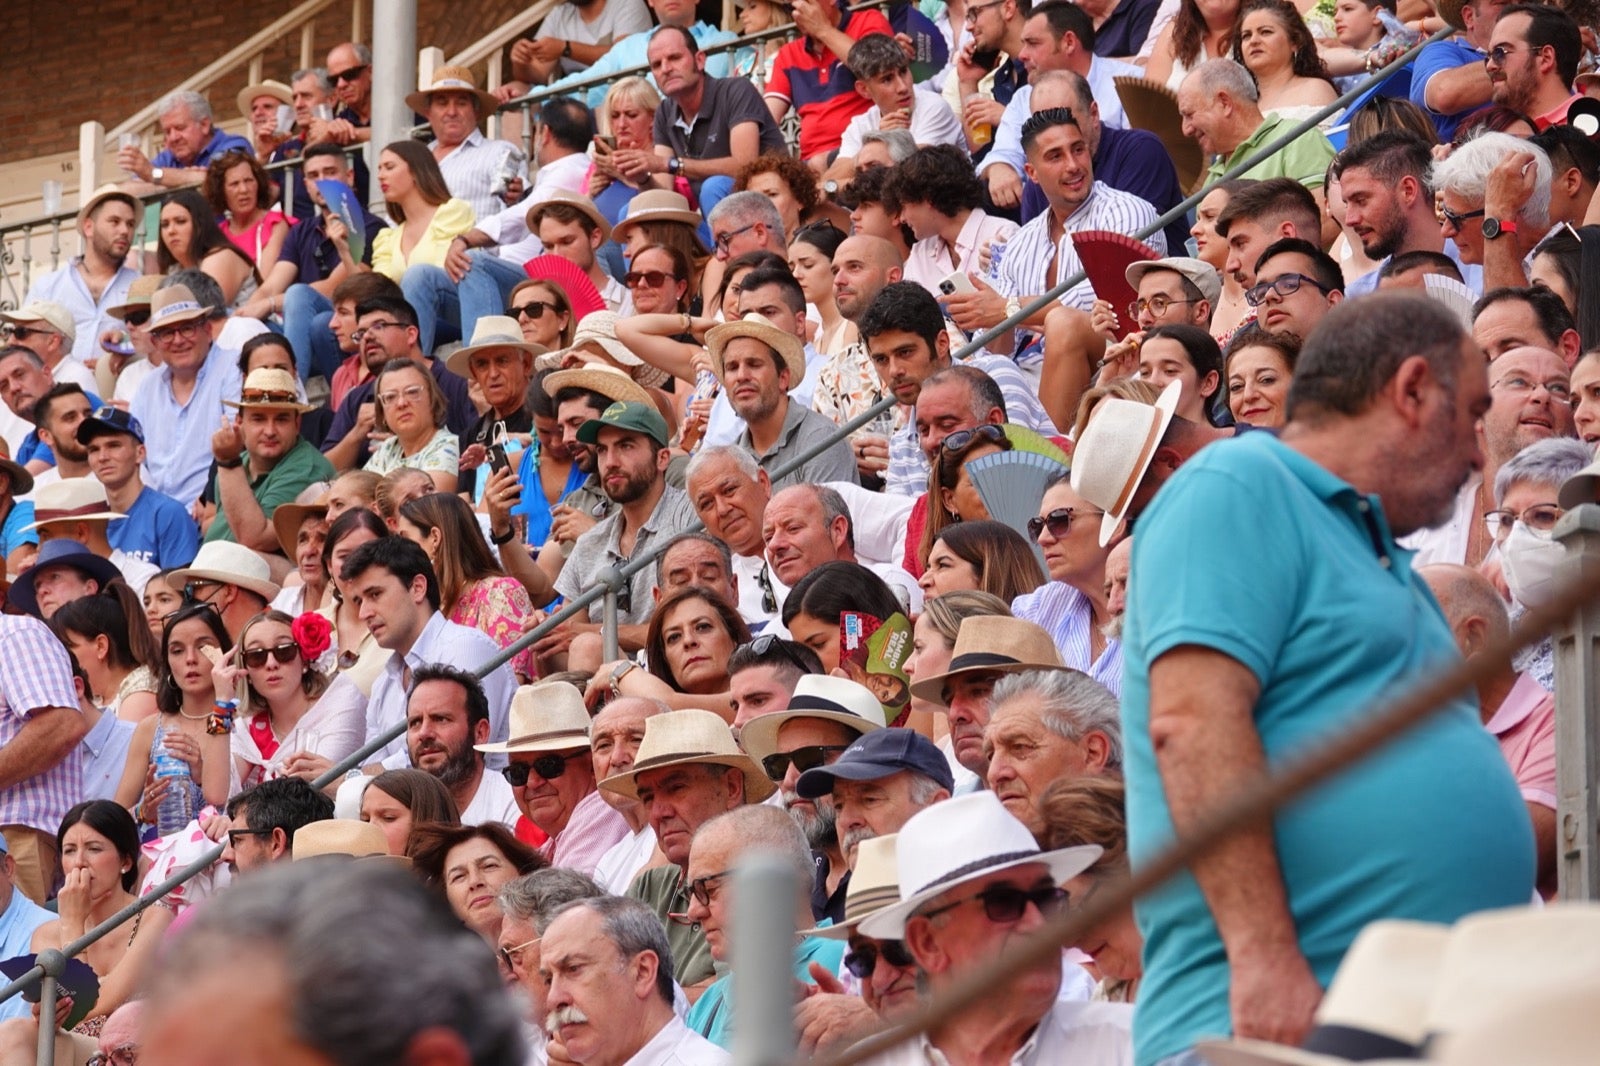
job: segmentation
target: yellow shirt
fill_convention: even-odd
[[[463,235],[473,228],[476,219],[472,207],[460,199],[452,198],[439,206],[422,237],[411,251],[409,258],[402,257],[400,250],[402,228],[398,225],[387,226],[373,238],[372,269],[398,282],[408,267],[425,263],[443,268],[449,246],[454,237]]]

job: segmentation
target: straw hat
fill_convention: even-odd
[[[589,217],[600,230],[603,242],[612,238],[612,229],[609,222],[590,197],[560,189],[551,192],[538,202],[529,207],[524,217],[528,230],[536,235],[543,212],[552,205],[563,204],[577,209]]]
[[[15,324],[28,325],[40,325],[63,335],[69,345],[76,339],[76,325],[71,311],[59,302],[48,300],[30,300],[17,310],[0,312],[0,320]]]
[[[581,692],[570,683],[554,681],[518,687],[512,699],[509,714],[510,739],[506,742],[475,745],[475,750],[485,753],[551,752],[590,747],[590,720]]]
[[[80,227],[82,222],[102,203],[110,199],[117,199],[126,203],[138,217],[144,207],[134,196],[115,184],[105,184],[96,188],[80,206],[77,216],[77,223]]]
[[[4,440],[0,438],[0,472],[9,477],[9,484],[4,493],[14,498],[27,495],[33,490],[34,482],[33,475],[23,466],[13,461],[10,457],[9,447]]]
[[[48,541],[39,550],[34,564],[21,572],[9,588],[8,597],[10,603],[34,617],[40,617],[35,588],[37,574],[44,568],[60,565],[70,565],[97,581],[102,588],[111,581],[122,576],[120,569],[108,559],[95,554],[79,541],[58,538]]]
[[[1553,988],[1527,989],[1505,986],[1499,1003],[1462,1032],[1444,1053],[1429,1058],[1443,1066],[1506,1066],[1513,1063],[1546,1066],[1591,1066],[1600,1040],[1600,1012],[1594,1008],[1600,1001],[1600,981],[1593,976]]]
[[[472,354],[481,351],[509,349],[521,352],[526,356],[525,368],[531,375],[533,358],[547,353],[549,349],[542,345],[525,341],[518,322],[507,315],[487,315],[478,319],[469,343],[458,348],[447,358],[446,365],[449,370],[468,381],[472,380],[469,361]]]
[[[560,365],[567,355],[593,343],[614,361],[629,369],[630,375],[644,388],[659,387],[666,383],[671,375],[645,362],[616,337],[616,324],[621,318],[615,311],[601,310],[590,313],[577,324],[571,346],[545,357]]]
[[[328,482],[315,482],[303,489],[292,503],[280,504],[272,513],[272,523],[283,554],[293,561],[295,557],[299,530],[307,517],[325,518],[328,509],[326,499],[329,487]]]
[[[293,374],[281,368],[273,367],[259,367],[250,372],[244,381],[240,401],[224,400],[223,405],[241,410],[288,410],[303,414],[315,410],[314,406],[299,402],[298,382]]]
[[[900,902],[883,907],[866,917],[858,926],[863,934],[879,939],[902,939],[910,916],[928,901],[973,880],[1019,866],[1041,863],[1048,868],[1052,882],[1059,886],[1089,868],[1103,852],[1096,844],[1042,852],[1028,828],[1007,810],[992,792],[982,791],[940,802],[920,810],[901,827],[895,843]]]
[[[570,387],[583,388],[599,394],[614,402],[654,404],[649,393],[624,372],[612,367],[590,364],[583,366],[551,373],[543,379],[543,386],[547,394],[553,398],[563,389]]]
[[[743,773],[746,803],[765,801],[777,788],[749,756],[740,751],[729,726],[721,717],[711,711],[690,709],[656,715],[647,719],[645,732],[633,765],[629,770],[602,780],[599,787],[631,799],[638,799],[637,776],[641,772],[683,765],[717,765],[738,769]]]
[[[1109,543],[1122,523],[1174,414],[1181,395],[1181,382],[1173,381],[1164,389],[1154,405],[1113,397],[1101,399],[1074,450],[1069,483],[1075,492],[1104,512],[1098,542],[1103,547]]]
[[[871,691],[852,680],[824,675],[806,675],[801,677],[785,710],[760,716],[749,721],[741,730],[740,742],[745,751],[759,763],[776,751],[779,729],[788,721],[799,718],[817,719],[839,723],[854,731],[857,736],[884,728],[887,724],[881,703]]]
[[[711,328],[707,334],[707,345],[718,381],[723,381],[724,352],[728,343],[735,339],[744,337],[753,338],[769,347],[789,371],[792,389],[805,377],[806,368],[803,342],[793,334],[780,329],[759,313],[751,312],[738,321],[724,323]]]
[[[1427,1035],[1427,1007],[1439,980],[1439,971],[1451,933],[1449,926],[1424,922],[1387,920],[1371,923],[1362,930],[1345,955],[1326,994],[1316,1012],[1316,1024],[1301,1047],[1289,1047],[1258,1040],[1238,1039],[1201,1041],[1196,1048],[1212,1066],[1331,1066],[1354,1059],[1389,1058],[1414,1058]]]
[[[34,496],[34,510],[35,522],[24,528],[23,532],[33,531],[51,523],[65,521],[111,521],[125,516],[111,509],[103,486],[92,477],[76,477],[63,479],[39,488]]]
[[[158,289],[150,298],[151,317],[147,326],[152,330],[192,321],[209,319],[211,313],[210,309],[200,304],[194,294],[185,285],[173,285],[166,288]]]
[[[333,855],[357,858],[380,857],[387,859],[398,859],[409,864],[409,860],[389,854],[383,832],[375,824],[357,819],[328,818],[308,823],[295,831],[292,841],[292,861],[301,861],[323,856]]]
[[[170,587],[181,592],[185,584],[195,580],[216,582],[241,587],[260,595],[270,603],[282,589],[270,579],[269,566],[259,554],[237,543],[219,540],[204,543],[189,566],[167,574],[167,581]]]
[[[704,221],[700,213],[692,209],[686,197],[674,191],[661,189],[649,189],[638,193],[627,203],[624,215],[617,223],[612,235],[620,244],[625,240],[627,229],[641,223],[651,221],[667,221],[683,223],[697,227]]]
[[[108,308],[106,314],[123,322],[130,312],[139,310],[150,311],[153,294],[157,292],[164,278],[159,275],[143,275],[133,280],[130,285],[125,302]]]
[[[943,674],[916,679],[912,686],[913,696],[942,706],[944,686],[950,678],[977,672],[1014,673],[1039,669],[1066,669],[1051,635],[1037,624],[1016,618],[980,615],[964,619],[959,629],[949,665]]]
[[[406,96],[405,103],[411,111],[424,115],[428,112],[431,94],[439,92],[456,91],[469,93],[474,97],[480,118],[494,112],[500,104],[497,98],[492,94],[478,88],[475,77],[470,69],[462,66],[445,66],[435,69],[431,83]]]
[[[292,90],[289,86],[275,80],[268,79],[261,82],[246,85],[237,93],[236,100],[240,114],[248,120],[251,115],[251,106],[256,99],[263,96],[270,96],[283,105],[293,106]]]
[[[895,846],[898,834],[892,833],[862,841],[856,846],[855,863],[851,872],[844,903],[844,920],[836,924],[804,930],[798,935],[821,937],[827,939],[846,939],[865,917],[899,901],[899,890]]]

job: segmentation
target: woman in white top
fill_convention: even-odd
[[[375,449],[364,469],[383,475],[400,466],[410,466],[427,472],[440,492],[456,491],[459,466],[459,444],[456,435],[445,426],[447,402],[433,375],[407,359],[396,359],[386,364],[379,374],[373,393],[376,401],[374,427],[378,432],[393,434]]]
[[[1290,121],[1300,121],[1310,117],[1335,100],[1338,94],[1328,77],[1326,67],[1304,20],[1294,5],[1286,0],[1246,0],[1242,5],[1232,51],[1233,57],[1250,71],[1256,80],[1259,92],[1259,106],[1264,115],[1277,114]]]
[[[1148,79],[1166,85],[1175,92],[1188,72],[1203,62],[1228,54],[1234,35],[1240,8],[1240,0],[1182,0],[1178,13],[1163,31],[1154,48],[1146,69]]]

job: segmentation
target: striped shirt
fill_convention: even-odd
[[[1120,640],[1110,639],[1097,660],[1093,658],[1091,638],[1092,615],[1088,599],[1075,588],[1057,581],[1050,581],[1033,592],[1020,595],[1011,603],[1014,617],[1036,623],[1049,632],[1066,666],[1087,673],[1117,696],[1121,696],[1123,673],[1123,652]]]
[[[0,751],[10,746],[35,711],[58,707],[79,708],[67,651],[44,623],[32,617],[0,616]],[[75,743],[60,761],[0,790],[0,825],[23,825],[51,835],[57,832],[67,811],[83,797],[81,745]]]
[[[464,141],[439,161],[439,166],[452,197],[464,201],[471,206],[477,219],[485,219],[502,211],[505,205],[491,190],[507,157],[518,149],[509,142],[489,139],[475,128]],[[518,175],[526,182],[527,175],[525,163],[517,166]],[[429,143],[429,151],[436,151],[440,144],[436,139]]]
[[[1048,210],[1026,224],[1007,242],[994,288],[1004,296],[1019,298],[1024,304],[1081,271],[1082,265],[1071,240],[1072,232],[1106,230],[1132,236],[1153,224],[1158,216],[1149,202],[1095,180],[1088,198],[1066,221],[1058,243],[1050,238],[1054,212]],[[1059,300],[1062,305],[1090,312],[1096,295],[1086,279],[1067,291]],[[1144,240],[1161,255],[1166,255],[1165,236],[1159,231]],[[1054,261],[1056,267],[1052,282],[1049,268]]]

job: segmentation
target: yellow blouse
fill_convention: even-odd
[[[400,254],[402,227],[398,225],[387,226],[373,238],[372,269],[398,282],[408,267],[423,263],[443,267],[450,243],[455,237],[466,234],[475,224],[475,213],[470,205],[460,199],[452,198],[438,207],[424,234],[412,250],[408,259]]]

